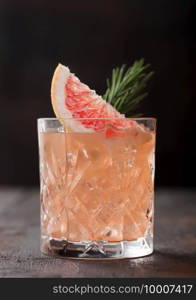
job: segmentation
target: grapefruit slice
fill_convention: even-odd
[[[128,128],[133,127],[134,122],[127,119],[121,114],[117,110],[98,95],[85,84],[81,82],[74,74],[70,72],[69,68],[59,63],[56,68],[52,79],[51,92],[51,97],[53,109],[56,116],[64,126],[74,131],[87,132],[99,132],[105,129],[105,125],[106,119],[111,119],[106,121],[115,127],[124,127]]]

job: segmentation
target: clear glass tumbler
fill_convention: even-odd
[[[156,120],[152,118],[124,119],[65,119],[60,122],[57,118],[38,119],[39,150],[40,162],[41,220],[41,253],[65,258],[110,259],[130,258],[148,255],[153,252],[153,212],[154,194],[155,146]],[[81,131],[80,126],[76,126],[70,130],[69,124],[83,124],[87,127],[93,122],[95,130]]]

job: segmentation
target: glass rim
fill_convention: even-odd
[[[124,119],[139,121],[143,121],[141,120],[146,121],[144,120],[148,121],[152,121],[156,122],[157,120],[157,118],[151,117],[124,117],[108,118],[76,118],[72,117],[66,118],[58,118],[52,117],[54,118],[37,118],[38,123],[40,121],[51,121],[68,120],[126,120]]]

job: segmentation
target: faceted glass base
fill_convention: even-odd
[[[145,238],[140,238],[134,241],[109,242],[105,241],[91,241],[73,242],[69,242],[65,240],[59,240],[55,239],[43,240],[41,250],[43,254],[61,257],[61,258],[84,259],[114,259],[133,258],[145,256],[151,254],[153,251],[153,244],[152,237],[147,237]]]

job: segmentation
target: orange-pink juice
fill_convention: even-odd
[[[40,157],[41,201],[41,219],[42,237],[50,238],[60,240],[67,240],[72,242],[83,241],[91,241],[102,240],[111,242],[118,241],[132,241],[149,234],[152,230],[154,165],[155,134],[143,128],[144,129],[124,131],[124,136],[108,137],[103,133],[45,132],[39,133]]]

